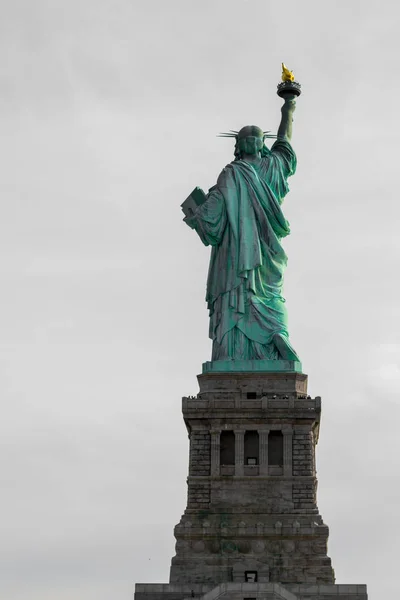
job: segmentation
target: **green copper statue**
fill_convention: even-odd
[[[238,131],[227,135],[235,138],[235,160],[226,166],[206,196],[198,187],[182,205],[186,223],[195,230],[204,244],[212,246],[208,277],[206,298],[210,315],[209,337],[213,340],[212,361],[284,360],[299,361],[298,355],[289,342],[285,301],[282,295],[283,275],[288,260],[280,241],[290,233],[289,224],[283,215],[281,204],[289,189],[287,179],[296,171],[296,156],[291,145],[293,113],[295,109],[295,96],[301,92],[286,88],[282,94],[279,90],[280,86],[290,86],[290,80],[282,78],[284,83],[278,86],[278,94],[284,98],[281,121],[275,141],[270,150],[264,144],[265,137],[273,137],[255,126],[247,126]]]

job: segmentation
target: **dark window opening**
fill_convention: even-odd
[[[257,581],[257,571],[245,571],[245,582],[252,583],[258,582]]]
[[[268,464],[271,466],[283,466],[283,435],[281,431],[277,430],[272,430],[274,431],[270,431],[268,438]]]
[[[220,438],[220,465],[235,465],[235,435],[233,431],[222,431]]]
[[[247,392],[247,399],[257,399],[257,393],[255,392]]]
[[[259,435],[257,431],[246,431],[244,437],[244,465],[259,465]]]

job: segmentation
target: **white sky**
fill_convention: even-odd
[[[288,303],[291,339],[302,359],[311,394],[323,396],[322,430],[318,448],[319,508],[331,531],[329,549],[339,583],[368,583],[371,600],[395,596],[398,589],[400,466],[400,288],[398,270],[400,261],[398,180],[399,10],[396,2],[291,0],[282,3],[265,0],[145,0],[0,0],[0,158],[1,162],[0,277],[1,508],[0,593],[1,600],[103,600],[132,598],[134,582],[167,582],[174,546],[173,529],[185,507],[188,441],[180,413],[181,395],[197,393],[196,375],[210,355],[207,313],[204,300],[209,251],[182,221],[180,205],[196,184],[209,189],[224,165],[232,159],[232,141],[215,138],[218,132],[254,123],[268,130],[278,128],[281,101],[275,94],[283,59],[304,86],[295,117],[293,143],[300,162],[284,207],[293,232],[284,245],[289,256],[285,293]]]

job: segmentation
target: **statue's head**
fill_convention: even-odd
[[[270,132],[261,130],[259,127],[252,125],[243,127],[240,131],[232,130],[228,132],[219,134],[219,137],[230,138],[235,138],[236,142],[234,156],[235,154],[235,160],[239,160],[244,154],[249,155],[256,155],[260,153],[262,157],[268,156],[270,152],[264,144],[265,139],[270,138],[276,138],[276,135],[270,134]]]
[[[237,134],[237,148],[240,153],[244,153],[250,155],[254,155],[260,152],[264,145],[264,139],[265,135],[262,129],[256,126],[252,125],[243,127]]]

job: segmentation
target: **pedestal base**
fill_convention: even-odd
[[[169,584],[136,584],[135,600],[223,600],[282,600],[330,600],[334,597],[343,600],[367,600],[366,585],[336,585],[331,560],[327,554],[328,528],[318,511],[315,448],[318,440],[321,408],[321,397],[311,398],[307,392],[307,375],[296,371],[301,366],[282,361],[250,361],[251,370],[243,370],[243,363],[231,361],[230,365],[242,368],[219,372],[217,362],[206,364],[209,369],[198,376],[199,394],[182,398],[182,410],[190,441],[187,507],[174,531],[176,542],[176,555],[172,558]],[[263,364],[263,369],[254,369],[254,363]]]

